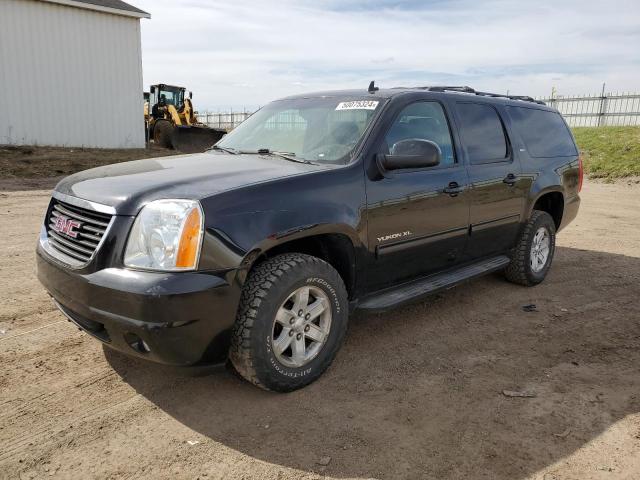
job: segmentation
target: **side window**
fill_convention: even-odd
[[[569,130],[559,114],[555,112],[522,107],[507,107],[510,118],[525,144],[530,156],[535,157],[557,157],[577,155],[577,151]]]
[[[439,146],[442,152],[441,165],[451,165],[455,163],[455,158],[448,123],[441,105],[436,102],[423,101],[410,104],[401,111],[388,131],[385,138],[387,153],[391,150],[394,144],[402,140],[411,139],[421,139],[433,141]]]
[[[507,160],[509,152],[503,126],[496,110],[490,105],[471,103],[458,103],[456,107],[461,121],[461,136],[471,163],[487,163]]]

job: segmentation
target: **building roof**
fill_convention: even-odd
[[[131,5],[120,0],[42,0],[52,3],[81,8],[119,15],[129,16],[139,18],[151,18],[150,14]]]

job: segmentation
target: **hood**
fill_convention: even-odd
[[[294,162],[274,156],[243,154],[236,155],[213,152],[157,158],[114,164],[91,169],[74,174],[62,180],[56,187],[57,192],[114,207],[118,215],[135,215],[144,204],[154,200],[166,198],[184,198],[200,200],[220,192],[267,181],[332,168],[327,165],[313,165]]]

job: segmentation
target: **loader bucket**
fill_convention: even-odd
[[[200,126],[179,126],[174,129],[172,140],[172,146],[174,149],[184,153],[196,153],[203,152],[212,146],[226,134],[226,130],[216,129]]]

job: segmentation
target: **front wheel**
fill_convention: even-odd
[[[552,262],[555,250],[556,230],[554,220],[547,212],[534,210],[529,220],[523,229],[513,254],[511,262],[505,270],[505,277],[512,282],[527,286],[536,285],[543,281],[547,274]]]
[[[258,265],[250,274],[244,286],[231,344],[230,359],[237,371],[246,379],[264,389],[285,392],[303,387],[317,379],[330,365],[343,341],[346,332],[348,317],[348,303],[346,290],[340,275],[332,266],[320,259],[308,255],[294,253],[275,256]]]
[[[172,138],[174,130],[174,126],[167,120],[160,119],[156,121],[153,131],[154,142],[159,146],[166,148],[172,148]]]

